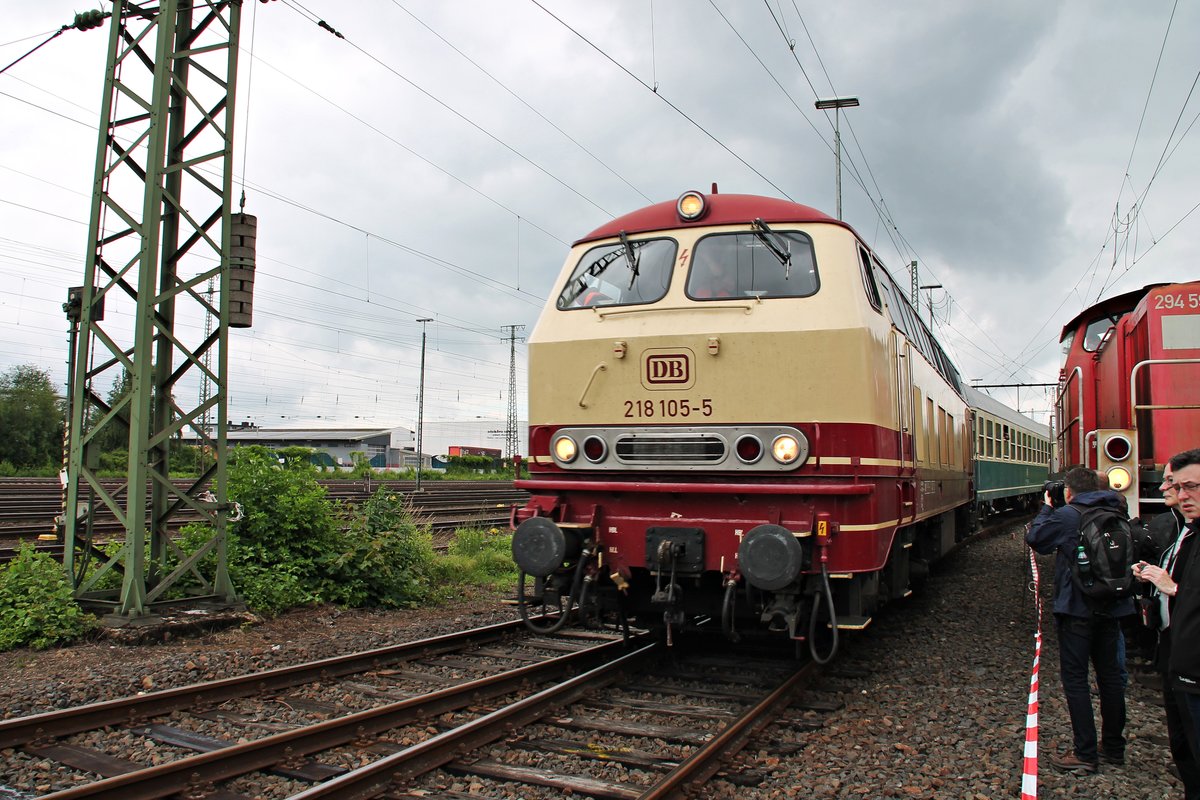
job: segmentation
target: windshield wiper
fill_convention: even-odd
[[[624,255],[630,267],[631,277],[629,288],[632,288],[639,275],[638,266],[638,258],[637,254],[624,231],[619,231],[619,237],[624,250]]]
[[[771,230],[762,219],[758,218],[752,223],[755,236],[765,245],[785,268],[785,280],[790,277],[791,256],[790,249],[790,242]],[[781,247],[781,242],[785,244]]]

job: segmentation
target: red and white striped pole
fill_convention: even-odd
[[[1028,550],[1032,573],[1032,589],[1034,594],[1036,619],[1035,648],[1028,699],[1021,794],[1021,800],[1036,800],[1037,794],[1038,738],[1038,702],[1039,668],[1042,640],[1041,626],[1042,610],[1039,582],[1039,572],[1032,548]]]

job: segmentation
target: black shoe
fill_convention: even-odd
[[[1101,749],[1099,752],[1099,760],[1105,764],[1116,765],[1124,765],[1125,761],[1124,754],[1111,754]]]
[[[1072,753],[1061,756],[1051,755],[1047,758],[1050,765],[1062,771],[1074,773],[1096,773],[1099,765],[1095,762],[1090,762],[1081,760]]]

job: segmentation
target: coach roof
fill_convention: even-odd
[[[697,226],[748,224],[759,218],[768,223],[803,222],[825,222],[840,225],[851,230],[850,226],[811,207],[781,199],[751,195],[713,193],[704,195],[707,211],[696,220],[683,221],[678,214],[676,200],[666,201],[640,209],[612,220],[576,241],[576,245],[587,242],[616,236],[621,233],[634,234],[657,230]]]

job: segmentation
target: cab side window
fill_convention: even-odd
[[[860,269],[864,286],[868,300],[874,309],[878,312],[882,313],[882,305],[879,290],[874,278],[871,260],[865,249],[859,246],[860,265]]]

